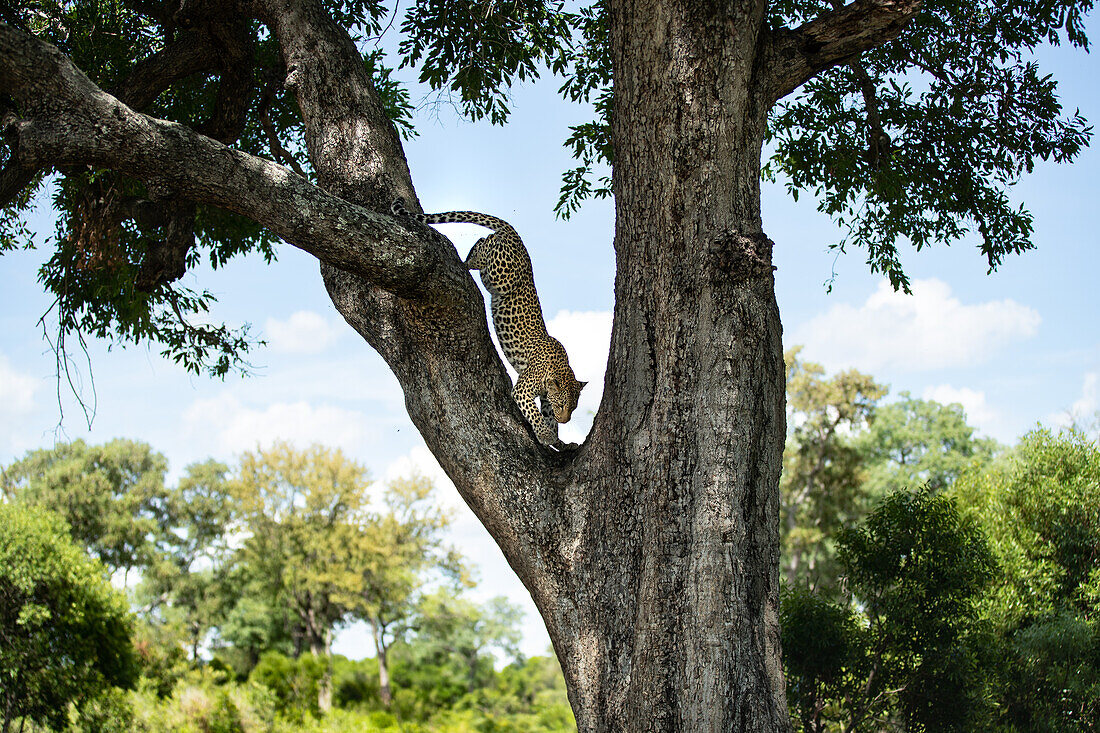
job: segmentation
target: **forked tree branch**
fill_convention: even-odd
[[[97,87],[56,48],[8,26],[0,25],[0,92],[15,97],[17,114],[6,121],[16,140],[16,161],[27,166],[81,164],[112,169],[144,182],[154,197],[181,198],[238,212],[319,259],[330,295],[341,314],[385,359],[402,385],[409,414],[438,460],[529,587],[545,602],[556,581],[564,498],[561,490],[573,459],[539,446],[511,397],[510,382],[488,334],[481,295],[452,247],[420,224],[400,222],[378,211],[396,196],[416,201],[396,130],[385,115],[351,39],[315,0],[255,0],[260,16],[280,42],[289,74],[285,86],[295,93],[304,118],[307,148],[320,185],[314,185],[274,162],[233,149],[183,126],[137,113]]]
[[[15,160],[26,169],[57,165],[88,165],[113,169],[144,182],[156,196],[177,196],[231,210],[253,219],[286,241],[343,270],[353,272],[404,297],[420,297],[440,279],[431,277],[441,253],[389,217],[350,203],[324,191],[273,162],[232,149],[179,124],[159,120],[137,112],[97,87],[57,48],[5,24],[0,24],[0,91],[16,99],[20,117],[8,115],[4,124],[16,137]]]
[[[827,12],[795,29],[784,29],[773,35],[769,50],[771,57],[772,97],[777,100],[790,93],[821,71],[850,60],[862,52],[875,47],[898,36],[906,23],[920,11],[924,0],[858,0],[838,9]]]

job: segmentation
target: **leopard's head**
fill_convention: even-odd
[[[566,364],[560,368],[554,369],[546,384],[546,392],[557,422],[564,423],[569,421],[573,412],[577,405],[581,390],[588,383],[576,380],[573,370]]]

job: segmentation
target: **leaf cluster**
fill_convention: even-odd
[[[185,286],[179,277],[203,263],[217,270],[239,255],[256,252],[268,262],[275,258],[275,237],[251,220],[212,205],[197,205],[176,199],[170,190],[152,190],[138,181],[116,173],[64,165],[53,171],[29,171],[27,184],[12,192],[0,220],[0,251],[33,243],[25,221],[41,183],[51,184],[53,207],[58,214],[52,254],[39,270],[39,281],[55,301],[42,321],[64,374],[70,370],[69,353],[83,347],[86,336],[160,345],[161,354],[192,372],[222,377],[233,371],[248,372],[248,352],[258,344],[247,323],[232,328],[213,317],[214,293]],[[184,19],[176,3],[136,3],[117,0],[75,0],[63,3],[22,3],[0,9],[1,18],[58,46],[102,89],[121,95],[123,101],[152,116],[184,124],[250,154],[269,157],[308,178],[313,174],[305,150],[301,114],[293,97],[281,87],[285,73],[281,52],[274,38],[254,19],[233,16],[230,5],[206,18]],[[181,44],[196,43],[203,34],[218,37],[205,68],[197,71],[162,69],[155,96],[138,101],[125,96],[149,71],[141,65],[159,56],[169,60]],[[363,61],[388,112],[405,135],[413,134],[408,91],[396,81],[382,51],[363,51]],[[388,8],[374,0],[327,1],[325,8],[359,40],[381,33]],[[222,50],[217,44],[231,37],[234,50]]]
[[[124,596],[109,585],[102,564],[88,558],[68,536],[68,529],[59,516],[40,509],[0,503],[0,703],[5,731],[11,721],[22,718],[59,730],[67,723],[70,702],[82,706],[107,694],[111,687],[130,687],[135,682],[137,671],[131,643],[132,621]]]
[[[1010,201],[1009,188],[1040,161],[1069,162],[1089,143],[1091,128],[1079,112],[1065,113],[1058,98],[1056,79],[1042,72],[1032,54],[1039,45],[1063,41],[1087,49],[1083,20],[1093,0],[1012,2],[1007,9],[1002,2],[930,1],[899,38],[867,53],[851,63],[825,71],[808,82],[794,98],[780,102],[770,119],[768,137],[773,153],[763,172],[770,181],[782,178],[793,197],[807,190],[819,199],[818,207],[848,231],[836,248],[864,248],[871,270],[887,275],[895,289],[910,290],[897,247],[906,239],[917,251],[937,242],[949,244],[974,233],[991,271],[1008,256],[1031,248],[1032,214]],[[807,16],[818,3],[778,3],[775,10],[789,12],[793,21]]]
[[[792,715],[808,731],[857,729],[866,725],[918,731],[970,730],[983,711],[977,649],[982,627],[974,622],[973,608],[995,572],[995,561],[977,525],[961,515],[952,499],[925,491],[893,493],[877,506],[860,525],[840,533],[837,539],[838,557],[846,575],[852,602],[831,600],[798,586],[788,586],[782,600],[781,623]]]
[[[474,121],[485,118],[494,124],[504,124],[510,112],[508,90],[513,83],[537,78],[542,65],[559,74],[565,67],[571,31],[570,16],[562,11],[563,3],[558,0],[416,0],[406,13],[401,29],[405,36],[399,47],[402,67],[420,65],[419,80],[435,91],[446,90],[457,95],[460,112]]]
[[[74,539],[113,572],[149,567],[171,539],[165,528],[174,526],[174,515],[179,506],[165,486],[166,459],[145,443],[117,439],[103,445],[90,446],[81,440],[47,449],[32,451],[0,472],[0,489],[8,500],[21,505],[36,506],[56,512],[64,518]]]

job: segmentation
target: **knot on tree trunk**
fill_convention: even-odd
[[[771,263],[773,242],[762,234],[745,235],[738,232],[726,231],[717,236],[712,242],[708,252],[712,272],[718,277],[737,283],[742,283],[763,278],[770,278],[775,268]]]

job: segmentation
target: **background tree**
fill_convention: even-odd
[[[434,573],[437,580],[449,579],[456,587],[470,584],[461,557],[443,544],[443,534],[451,522],[450,515],[433,504],[433,484],[423,476],[416,475],[410,478],[395,480],[388,483],[385,495],[387,511],[370,517],[364,524],[358,541],[355,565],[362,574],[362,586],[354,606],[354,615],[367,622],[371,629],[379,671],[380,694],[383,705],[388,707],[392,698],[388,656],[390,645],[402,635],[416,615],[423,587]]]
[[[992,467],[967,471],[953,490],[967,514],[981,524],[1001,568],[1002,577],[983,602],[982,613],[989,620],[998,664],[990,666],[996,730],[1092,730],[1100,714],[1100,547],[1100,444],[1077,430],[1058,434],[1039,428],[1025,436],[1012,453]]]
[[[328,666],[333,628],[348,616],[362,583],[355,550],[360,523],[364,517],[369,483],[366,469],[345,457],[340,451],[316,446],[301,451],[279,442],[268,449],[243,454],[231,488],[238,525],[247,535],[238,560],[248,566],[255,582],[267,588],[269,598],[276,599],[273,607],[284,603],[291,617],[296,657],[306,650]],[[330,672],[326,671],[319,688],[319,706],[322,711],[331,708]]]
[[[75,541],[100,560],[112,573],[147,567],[156,562],[163,542],[170,540],[165,530],[171,526],[172,501],[163,481],[168,463],[146,443],[118,439],[100,446],[90,446],[80,440],[46,449],[32,451],[3,470],[0,480],[5,496],[18,503],[39,506],[58,513],[66,520]]]
[[[443,588],[420,598],[412,630],[394,648],[394,678],[398,686],[395,703],[396,709],[412,715],[419,710],[453,707],[468,694],[491,685],[495,676],[494,667],[498,660],[513,663],[523,661],[518,649],[520,638],[518,626],[523,614],[504,598],[499,597],[478,605]]]
[[[976,232],[990,267],[1030,245],[1030,218],[1005,192],[1038,159],[1072,160],[1088,138],[1084,120],[1061,112],[1053,81],[1030,60],[1031,49],[1045,41],[1087,45],[1081,22],[1092,1],[1027,2],[1010,14],[994,1],[857,0],[846,5],[790,0],[702,3],[692,0],[602,0],[569,14],[557,2],[414,3],[405,14],[399,53],[432,86],[452,89],[464,114],[503,122],[509,84],[546,68],[564,75],[563,93],[572,100],[595,100],[599,118],[572,137],[583,168],[566,182],[565,202],[586,194],[585,161],[609,161],[616,209],[616,302],[603,401],[585,446],[566,456],[539,446],[510,398],[511,384],[488,335],[483,300],[453,247],[431,230],[383,214],[397,195],[419,208],[397,130],[405,100],[386,75],[384,60],[359,50],[353,40],[381,29],[384,5],[356,0],[256,0],[102,4],[87,0],[65,5],[11,9],[0,31],[0,88],[12,101],[6,116],[8,156],[0,187],[11,233],[28,185],[57,169],[61,230],[40,278],[57,299],[58,345],[83,332],[157,343],[188,368],[221,374],[242,362],[246,335],[193,319],[211,300],[178,284],[182,273],[204,255],[216,265],[249,248],[268,256],[277,237],[316,256],[336,308],[393,368],[414,425],[533,595],[559,654],[581,730],[613,730],[643,719],[653,729],[787,730],[780,665],[778,487],[785,431],[781,332],[768,239],[761,228],[759,193],[763,142],[772,139],[776,154],[766,172],[786,175],[793,190],[821,190],[824,208],[851,227],[846,245],[865,247],[871,267],[905,288],[896,243],[902,237],[919,247]]]
[[[833,539],[839,530],[860,518],[870,509],[862,477],[864,457],[853,444],[853,437],[872,423],[878,402],[888,390],[854,368],[825,379],[823,366],[799,359],[800,346],[785,353],[787,376],[787,414],[789,430],[780,485],[782,514],[783,572],[787,583],[802,582],[812,589],[834,590],[838,576]]]
[[[995,440],[977,436],[975,429],[968,425],[962,406],[958,404],[945,405],[934,401],[917,399],[903,391],[898,401],[880,407],[870,428],[860,436],[856,448],[863,453],[867,466],[866,488],[870,496],[880,497],[899,489],[926,486],[934,491],[941,491],[951,486],[961,473],[973,463],[989,462],[1000,448]]]
[[[983,685],[978,652],[983,640],[973,610],[995,569],[995,561],[976,523],[962,518],[953,500],[924,491],[890,494],[858,527],[839,533],[837,554],[848,579],[854,605],[836,603],[796,587],[787,592],[782,619],[792,713],[804,731],[886,729],[924,731],[977,730],[984,726]]]
[[[162,551],[157,562],[144,569],[141,586],[135,592],[138,605],[145,614],[160,614],[163,620],[181,627],[188,640],[192,660],[198,660],[200,646],[213,626],[218,623],[220,609],[225,603],[224,594],[218,591],[229,553],[228,531],[232,510],[227,480],[229,468],[224,464],[211,460],[186,467],[184,475],[170,494],[170,519],[163,532]]]
[[[0,503],[0,703],[3,733],[9,733],[15,721],[20,720],[19,730],[27,720],[59,731],[68,723],[71,702],[82,708],[109,694],[112,686],[132,687],[137,675],[131,640],[131,619],[124,596],[110,586],[101,563],[86,557],[82,548],[73,543],[65,524],[58,516],[37,508]]]

